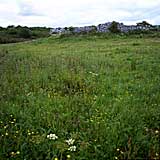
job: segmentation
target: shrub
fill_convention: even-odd
[[[142,21],[142,22],[137,23],[137,27],[138,26],[151,27],[152,25],[146,21]]]
[[[29,29],[25,28],[20,28],[18,32],[18,36],[21,38],[31,38],[31,31]]]
[[[70,26],[72,27],[69,27],[69,31],[73,32],[74,31],[74,27]]]
[[[67,32],[68,28],[67,27],[64,28]]]
[[[17,33],[17,29],[15,28],[9,28],[8,30],[8,34],[12,35],[16,35]]]
[[[89,32],[92,34],[96,33],[97,31],[97,27],[93,25],[92,28],[91,32],[90,30]]]
[[[118,28],[118,23],[114,21],[113,21],[108,29],[109,29],[111,33],[120,33],[120,30]]]
[[[14,25],[10,25],[6,28],[8,29],[11,28],[15,28],[15,26]]]

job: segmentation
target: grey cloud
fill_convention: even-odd
[[[134,9],[134,11],[132,11],[132,15],[130,16],[120,18],[121,21],[138,21],[148,19],[152,20],[157,18],[157,16],[158,18],[160,14],[160,10],[159,7],[154,7],[156,8],[144,9],[146,8],[140,9]]]
[[[40,13],[35,11],[32,5],[25,3],[21,3],[23,2],[19,3],[19,11],[18,15],[23,16],[44,16],[44,15]]]

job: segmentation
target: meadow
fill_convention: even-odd
[[[25,42],[14,44],[0,44],[0,160],[71,160],[102,160],[125,159],[160,159],[160,146],[159,142],[160,134],[160,37],[153,36],[132,36],[116,35],[110,36],[86,35],[78,36],[54,36],[30,42]]]

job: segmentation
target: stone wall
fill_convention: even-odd
[[[83,32],[87,33],[93,31],[104,33],[106,32],[110,32],[109,29],[110,25],[111,27],[112,22],[106,22],[108,23],[100,24],[97,26],[91,26],[77,27],[73,27],[71,32],[70,27],[68,29],[67,27],[63,28],[52,28],[50,32],[52,34],[58,34],[65,33],[63,34],[72,33],[70,32],[75,33],[85,33]],[[130,25],[125,25],[122,23],[118,23],[118,28],[121,32],[125,32],[126,33],[130,31],[141,30],[149,30],[150,28],[150,26],[146,26]]]

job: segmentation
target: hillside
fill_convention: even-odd
[[[62,160],[69,159],[101,160],[112,159],[160,159],[160,154],[159,150],[160,122],[160,37],[155,35],[151,36],[136,35],[132,36],[109,35],[103,36],[94,35],[64,36],[63,35],[36,40],[32,42],[0,45],[0,128],[0,159],[37,159],[41,160],[48,159]]]

